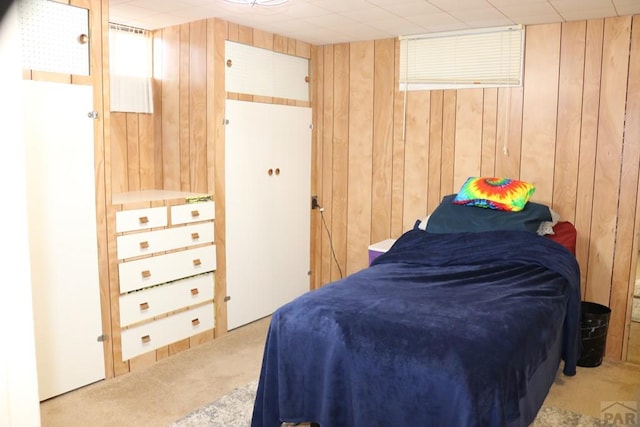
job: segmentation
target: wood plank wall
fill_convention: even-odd
[[[215,19],[166,28],[155,33],[156,46],[161,46],[153,129],[138,118],[114,118],[112,142],[119,164],[112,167],[119,188],[162,184],[162,188],[214,193],[216,201],[216,237],[219,247],[219,266],[224,261],[224,187],[224,98],[247,99],[245,95],[224,93],[224,43],[226,39],[311,58],[312,100],[314,127],[312,194],[317,194],[325,212],[312,211],[312,289],[367,266],[367,245],[402,233],[436,207],[442,196],[455,192],[469,175],[496,175],[533,181],[538,187],[533,199],[549,205],[578,228],[577,256],[581,267],[583,298],[612,307],[606,357],[617,359],[625,358],[627,329],[638,232],[637,197],[640,163],[640,41],[639,16],[600,19],[559,24],[527,26],[524,86],[516,88],[399,92],[397,70],[399,47],[395,39],[314,46]],[[224,268],[216,272],[216,301],[225,296]],[[216,321],[226,319],[226,308],[216,306]],[[248,97],[258,102],[287,102],[279,100]],[[216,334],[226,332],[226,323],[217,327]],[[154,147],[141,148],[140,140]]]
[[[315,287],[366,267],[368,244],[390,237],[396,237],[434,209],[442,196],[455,192],[468,176],[503,176],[535,182],[537,189],[532,200],[548,204],[578,229],[577,255],[582,271],[582,298],[612,307],[606,356],[616,359],[624,358],[630,301],[630,287],[638,229],[636,211],[640,162],[639,111],[640,16],[611,18],[547,25],[535,25],[526,27],[524,86],[517,88],[398,92],[398,43],[394,39],[314,47],[312,58],[316,74],[323,77],[315,88],[318,132],[317,140],[320,168],[314,177],[332,240],[323,232],[317,249]]]

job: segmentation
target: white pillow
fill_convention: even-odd
[[[555,234],[552,228],[559,222],[560,218],[560,214],[553,210],[554,209],[549,208],[550,213],[553,221],[545,221],[541,222],[537,230],[537,234],[541,236],[547,235],[551,235]]]
[[[426,231],[427,224],[429,219],[430,215],[427,215],[420,223],[418,227],[421,230]]]

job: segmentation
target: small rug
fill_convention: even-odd
[[[190,414],[174,423],[169,427],[248,427],[251,422],[252,411],[257,388],[257,379],[241,387],[237,388],[218,399],[196,410]]]
[[[234,390],[228,394],[213,402],[200,408],[174,423],[169,427],[248,427],[250,424],[254,400],[257,387],[257,380]],[[530,427],[601,427],[605,425],[596,418],[552,407],[543,407]],[[284,424],[284,426],[291,426],[291,424]]]

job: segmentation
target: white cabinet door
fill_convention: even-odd
[[[89,75],[89,42],[80,43],[78,39],[89,34],[89,10],[84,8],[53,1],[31,0],[22,0],[17,2],[22,44],[22,68],[68,74]]]
[[[307,80],[309,73],[309,63],[308,59],[227,40],[225,44],[225,60],[231,64],[225,68],[225,88],[227,92],[232,92],[305,101],[309,101],[309,84]]]
[[[309,290],[310,212],[311,108],[226,100],[226,115],[229,122],[225,134],[226,258],[227,293],[230,297],[227,307],[229,330],[270,314],[281,305]]]
[[[269,109],[275,112],[270,113],[274,162],[280,173],[272,182],[273,189],[269,207],[273,216],[269,242],[264,242],[267,247],[277,247],[278,251],[273,251],[273,276],[275,283],[272,298],[274,309],[309,290],[310,286],[309,274],[310,266],[310,234],[311,196],[310,191],[311,181],[311,108],[306,108],[275,105]]]
[[[99,287],[94,166],[93,121],[87,115],[92,109],[92,87],[35,81],[24,81],[25,97],[24,103],[25,139],[27,150],[27,186],[30,254],[31,261],[36,349],[40,400],[46,399],[105,378],[103,344],[97,340],[102,333]]]

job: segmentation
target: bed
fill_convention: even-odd
[[[528,426],[535,418],[560,368],[565,375],[574,375],[579,354],[580,288],[579,267],[567,243],[531,232],[545,222],[537,219],[523,229],[499,229],[441,230],[420,227],[421,221],[397,239],[389,251],[375,259],[371,266],[302,296],[280,308],[271,316],[253,413],[252,427],[277,427],[284,423],[314,422],[322,427],[391,426]],[[447,211],[455,194],[446,197],[429,219],[430,225],[442,205]],[[565,235],[576,231],[569,223],[563,222]],[[543,220],[552,220],[548,207]],[[469,208],[474,214],[488,209]]]

